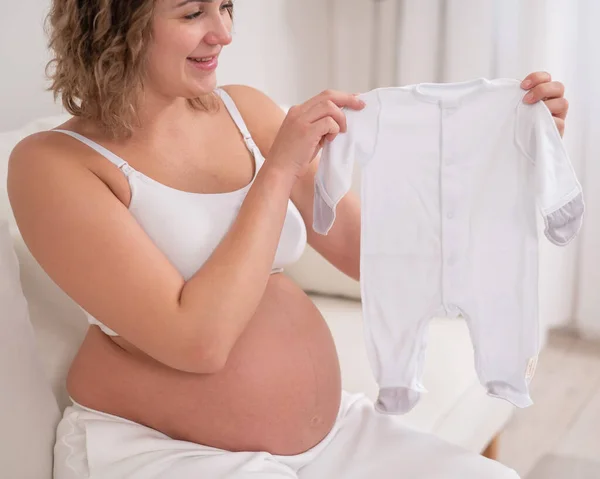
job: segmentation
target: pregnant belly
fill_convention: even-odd
[[[273,274],[270,279],[261,303],[231,352],[224,368],[216,374],[192,374],[174,370],[138,353],[132,353],[120,347],[95,327],[91,328],[69,372],[68,387],[70,395],[80,404],[144,424],[175,438],[233,451],[265,451],[282,455],[298,454],[314,446],[330,431],[335,421],[340,402],[341,384],[339,364],[331,333],[320,313],[303,291],[283,274]]]

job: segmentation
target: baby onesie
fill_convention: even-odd
[[[538,246],[537,211],[544,217],[546,239],[559,246],[567,245],[577,234],[582,224],[584,206],[582,191],[550,111],[544,103],[524,104],[519,80],[482,78],[458,83],[431,83],[378,89],[359,95],[367,104],[361,111],[345,109],[348,130],[325,144],[315,179],[313,230],[326,236],[335,221],[337,204],[350,189],[355,161],[359,165],[361,177],[361,230],[360,281],[366,350],[380,392],[374,407],[381,413],[400,414],[410,411],[426,390],[422,381],[428,322],[433,317],[464,317],[472,339],[477,376],[489,396],[502,398],[522,408],[533,404],[528,391],[539,351],[538,312]]]

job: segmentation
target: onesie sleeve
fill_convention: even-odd
[[[313,230],[322,235],[327,235],[336,219],[336,208],[338,204],[351,188],[355,160],[363,167],[372,155],[377,140],[378,121],[380,105],[377,90],[359,96],[367,105],[361,110],[342,109],[346,117],[347,123],[347,129],[345,133],[339,133],[333,141],[326,141],[321,154],[319,165],[315,177],[313,215]]]
[[[559,246],[565,246],[577,235],[581,227],[585,208],[582,190],[555,122],[550,111],[543,101],[530,105],[520,101],[516,134],[517,143],[525,155],[533,163],[538,207],[544,219],[545,225],[545,235],[549,241]]]

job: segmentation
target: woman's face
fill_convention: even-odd
[[[195,98],[211,92],[216,86],[216,64],[222,48],[231,42],[232,19],[230,14],[232,10],[232,0],[157,0],[153,25],[153,34],[154,40],[148,51],[146,84],[165,97],[176,97]],[[214,57],[209,63],[199,62],[204,57]]]

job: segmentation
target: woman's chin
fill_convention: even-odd
[[[190,86],[188,94],[188,98],[195,98],[204,96],[209,94],[213,92],[217,86],[217,82],[216,75],[212,74],[201,81],[196,81]]]

